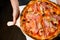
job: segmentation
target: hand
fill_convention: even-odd
[[[8,26],[15,25],[16,22],[18,17],[19,17],[19,14],[20,14],[20,10],[19,10],[19,3],[18,3],[18,0],[10,0],[13,9],[13,21],[12,22],[9,22],[7,23]],[[11,24],[10,23],[11,23]],[[10,25],[9,24],[10,24]]]
[[[20,10],[18,9],[14,10],[13,11],[13,25],[15,25],[20,13]]]
[[[13,21],[9,21],[7,22],[7,26],[10,26],[15,25],[20,26],[18,25],[17,24],[17,18],[19,20],[20,19],[19,16],[20,12],[19,11],[15,11],[14,13],[13,11]],[[18,22],[19,24],[19,21]]]

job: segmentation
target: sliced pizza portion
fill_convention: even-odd
[[[45,39],[43,40],[47,39],[47,40],[51,39],[55,37],[59,34],[60,30],[60,7],[53,3],[54,2],[46,1],[30,1],[28,5],[26,6],[21,15],[20,21],[22,29],[26,34],[33,38],[38,39],[36,40],[40,40]]]

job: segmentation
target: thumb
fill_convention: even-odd
[[[7,26],[11,26],[14,25],[12,21],[8,21],[7,24]]]
[[[17,18],[13,17],[13,25],[17,24],[16,23],[16,19]]]
[[[16,24],[16,20],[17,19],[13,18],[13,21],[9,21],[7,22],[7,26],[11,26]]]
[[[19,13],[21,12],[15,12],[17,11],[13,12],[13,24],[15,25],[17,20],[19,16]]]
[[[9,21],[7,22],[7,26],[11,26],[16,24],[16,20],[17,19],[13,18],[13,21]]]

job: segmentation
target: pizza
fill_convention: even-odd
[[[21,25],[22,29],[26,34],[34,39],[39,40],[48,40],[52,39],[57,36],[60,32],[60,7],[56,4],[50,1],[42,1],[38,0],[40,1],[30,1],[27,5],[22,12],[21,16],[20,17],[20,24],[21,22],[20,27]]]

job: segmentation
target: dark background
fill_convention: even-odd
[[[9,21],[12,21],[12,11],[13,13],[12,7],[10,1],[11,0],[0,0],[0,40],[26,40],[25,36],[23,35],[21,31],[18,27],[14,25],[9,27],[8,25],[7,27],[6,23]],[[28,3],[30,1],[28,0],[19,0],[19,5],[24,5]],[[60,37],[58,35],[57,37],[52,40],[59,40]]]

